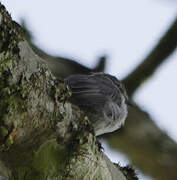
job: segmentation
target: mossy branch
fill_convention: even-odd
[[[28,44],[24,39],[23,31],[19,25],[13,21],[3,5],[0,2],[0,93],[0,175],[7,179],[44,180],[44,179],[51,180],[58,179],[73,180],[86,179],[113,180],[115,179],[126,180],[126,178],[120,170],[115,165],[111,163],[98,147],[90,124],[86,116],[76,107],[69,102],[70,92],[63,82],[57,79],[49,72],[48,68],[42,59],[34,53]]]

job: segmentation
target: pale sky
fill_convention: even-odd
[[[108,73],[115,75],[120,79],[124,77],[145,57],[166,31],[177,15],[177,2],[172,0],[121,0],[76,0],[72,1],[66,0],[55,0],[51,1],[33,0],[28,1],[20,0],[1,0],[11,14],[11,15],[18,23],[23,17],[34,36],[36,44],[46,51],[53,55],[65,56],[80,60],[80,63],[89,66],[93,66],[97,57],[104,54],[109,55],[107,70]],[[177,121],[176,117],[177,85],[174,80],[177,75],[177,50],[158,70],[153,77],[146,82],[137,92],[135,96],[136,101],[144,107],[150,114],[158,125],[167,132],[173,139],[177,141]]]

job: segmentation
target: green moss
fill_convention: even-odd
[[[36,172],[39,172],[36,174],[40,174],[41,177],[43,177],[43,179],[46,179],[46,176],[50,176],[50,175],[58,177],[60,174],[60,176],[65,172],[62,172],[67,162],[68,153],[65,148],[59,145],[58,145],[56,141],[49,141],[41,146],[39,150],[35,153],[34,159],[32,165]],[[42,175],[41,173],[42,171]]]
[[[15,112],[19,112],[17,113],[21,112],[25,112],[23,111],[26,110],[25,106],[24,101],[20,96],[20,94],[16,93],[15,95],[11,95],[7,100],[6,102],[7,102],[9,106],[8,108],[8,112],[13,114]]]
[[[5,127],[1,126],[0,129],[0,139],[2,139],[6,136],[8,135],[8,131]]]
[[[0,38],[1,44],[0,48],[0,52],[5,51],[10,51],[15,54],[16,53],[18,53],[18,44],[19,40],[22,40],[22,37],[23,31],[18,24],[13,21],[12,21],[10,16],[7,12],[5,8],[2,6],[0,7],[1,15],[1,25]]]
[[[56,141],[54,140],[50,140],[41,146],[37,151],[32,153],[28,159],[29,154],[28,156],[27,154],[27,159],[21,159],[18,164],[17,162],[14,172],[15,172],[16,179],[21,180],[45,180],[50,179],[63,180],[63,177],[65,177],[65,172],[64,172],[66,165],[69,161],[65,158],[68,158],[68,153],[66,149],[62,146],[58,145]],[[26,161],[30,161],[30,163],[28,162]],[[17,157],[14,158],[18,158],[18,155]]]
[[[16,114],[20,114],[20,113],[22,114],[26,109],[25,103],[23,99],[21,98],[20,93],[17,92],[13,94],[13,91],[11,94],[11,90],[8,88],[4,88],[0,93],[3,97],[0,102],[0,118],[3,119],[4,123],[4,124],[9,125],[10,125],[9,118],[9,117],[14,115]],[[15,119],[15,116],[14,117]]]
[[[19,167],[18,169],[17,167],[18,180],[24,180],[28,173],[30,169],[26,167]]]
[[[11,135],[9,136],[7,137],[9,138],[7,138],[5,143],[6,147],[6,148],[10,148],[10,147],[13,143],[13,139]]]

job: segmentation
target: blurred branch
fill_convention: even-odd
[[[133,70],[123,81],[124,84],[127,89],[129,96],[131,97],[140,85],[148,79],[164,61],[168,59],[166,58],[173,53],[176,48],[177,44],[177,20],[176,18],[172,25],[166,33],[161,39],[157,45],[150,53],[142,62],[142,63]]]
[[[135,166],[139,168],[143,173],[150,175],[155,179],[162,180],[173,179],[177,179],[177,144],[164,132],[159,128],[157,126],[146,112],[144,112],[138,107],[136,108],[129,108],[129,114],[124,127],[114,133],[104,135],[104,137],[112,148],[121,151],[127,155]]]
[[[26,34],[25,36],[27,40],[34,52],[40,56],[45,62],[48,66],[51,71],[55,77],[64,78],[72,74],[88,74],[91,72],[104,72],[105,69],[107,56],[105,55],[100,57],[97,61],[97,65],[93,68],[89,68],[75,61],[75,60],[62,57],[58,57],[52,56],[48,54],[34,44],[33,39],[32,33],[29,31],[24,20],[22,18],[21,22],[22,26],[24,29]]]
[[[126,123],[127,126],[115,133],[104,136],[109,142],[112,147],[122,151],[128,155],[134,164],[138,167],[145,173],[149,174],[155,178],[164,180],[169,179],[177,179],[177,174],[176,170],[177,166],[177,151],[176,153],[177,146],[175,142],[165,133],[155,125],[150,117],[144,112],[139,108],[133,108],[129,110],[129,116]],[[175,50],[177,42],[177,19],[174,23],[170,28],[163,38],[161,39],[159,43],[146,59],[131,73],[123,80],[124,83],[127,88],[129,95],[132,96],[135,91],[146,79],[150,77],[160,64]],[[88,69],[84,70],[84,72],[78,71],[77,64],[72,65],[69,60],[67,65],[67,59],[64,58],[63,60],[51,56],[45,53],[34,45],[31,44],[34,51],[46,60],[50,69],[52,69],[53,74],[58,77],[59,76],[65,76],[70,74],[68,73],[82,73],[94,70]],[[78,65],[82,69],[82,65]],[[65,62],[63,67],[62,62]],[[51,66],[54,62],[54,67]],[[66,70],[68,72],[65,74]],[[62,72],[63,74],[58,74]]]
[[[107,139],[111,147],[123,152],[129,157],[134,165],[135,165],[145,173],[159,180],[173,179],[177,179],[177,144],[164,132],[153,122],[152,118],[139,107],[135,108],[129,108],[129,113],[128,118],[126,122],[126,126],[120,130],[114,133],[103,136]],[[148,78],[152,75],[159,66],[166,60],[168,56],[172,54],[176,48],[177,44],[177,18],[166,33],[161,39],[157,45],[151,52],[146,59],[130,73],[123,81],[128,91],[129,96],[131,97],[139,86]]]

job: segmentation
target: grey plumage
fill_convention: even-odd
[[[126,103],[127,101],[127,97],[126,90],[117,78],[108,74],[102,73],[96,73],[89,75],[72,75],[65,79],[66,84],[68,85],[72,92],[72,96],[71,99],[73,103],[79,106],[82,110],[86,112],[89,118],[93,125],[94,129],[96,135],[100,135],[109,132],[111,132],[119,128],[124,122],[127,115],[127,107]]]

